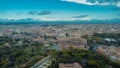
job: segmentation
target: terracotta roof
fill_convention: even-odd
[[[82,68],[82,66],[78,63],[59,63],[59,68]]]

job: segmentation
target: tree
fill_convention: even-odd
[[[87,68],[100,68],[99,64],[95,61],[91,60],[87,62],[87,66],[88,64]]]

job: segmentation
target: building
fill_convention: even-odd
[[[97,48],[97,52],[98,52],[104,55],[109,58],[113,61],[120,61],[120,47],[110,46],[102,45],[104,46],[100,46]]]
[[[75,62],[77,63],[59,63],[59,68],[82,68],[82,67],[79,63]]]
[[[59,45],[60,49],[64,50],[65,49],[69,49],[71,47],[76,48],[85,49],[87,45],[87,42],[82,39],[78,38],[71,38],[67,39],[63,39],[63,40],[59,42]]]

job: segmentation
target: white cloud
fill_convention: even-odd
[[[62,0],[60,1],[72,2],[80,4],[93,5],[114,5],[120,7],[120,0]]]
[[[120,2],[116,4],[118,5],[116,6],[119,6],[120,8]]]
[[[51,18],[45,17],[47,18],[41,18],[36,20],[48,21],[67,21],[80,20],[90,20],[92,19],[88,17],[80,18],[75,18],[71,17],[61,18]]]

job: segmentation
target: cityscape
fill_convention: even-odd
[[[120,68],[120,0],[0,0],[0,68]]]
[[[56,68],[56,65],[52,65],[55,59],[57,60],[59,58],[55,58],[55,53],[63,51],[63,57],[58,61],[61,62],[69,62],[66,64],[62,63],[58,63],[59,68],[66,66],[79,66],[78,68],[83,68],[87,66],[89,65],[85,65],[83,65],[88,63],[88,62],[94,65],[100,65],[95,59],[85,60],[86,59],[73,60],[75,61],[73,64],[71,63],[73,58],[71,60],[67,59],[67,57],[72,57],[72,55],[68,56],[64,55],[64,51],[66,53],[67,51],[65,50],[69,50],[78,49],[92,52],[95,55],[90,57],[90,58],[93,57],[93,58],[99,54],[105,57],[103,58],[105,59],[100,58],[103,60],[106,59],[107,62],[103,62],[107,64],[106,67],[115,67],[108,63],[108,60],[112,63],[116,62],[120,62],[120,24],[89,24],[69,25],[49,25],[29,24],[21,24],[19,25],[0,25],[0,46],[1,44],[0,48],[1,52],[0,53],[1,62],[0,64],[2,68],[5,66],[17,67],[24,68],[28,67],[27,68],[31,66],[31,68],[48,68],[46,67],[52,68]],[[116,68],[119,68],[119,64],[117,65],[115,65]],[[67,61],[62,61],[62,59],[65,60],[65,56]],[[84,60],[84,64],[83,61],[80,60]],[[77,68],[78,67],[75,67],[73,68]],[[84,57],[84,52],[83,55]],[[98,59],[99,60],[100,62],[100,59]],[[82,64],[77,64],[80,63]]]

